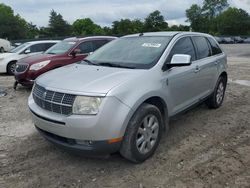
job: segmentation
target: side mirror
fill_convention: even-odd
[[[191,57],[190,55],[182,54],[176,54],[175,56],[174,54],[169,65],[169,63],[164,64],[163,68],[161,69],[165,70],[173,67],[178,67],[187,66],[191,65]]]
[[[74,58],[76,55],[81,53],[81,50],[77,48],[75,49],[71,52],[71,54]]]
[[[27,54],[31,53],[30,49],[27,49],[23,52],[26,54]]]

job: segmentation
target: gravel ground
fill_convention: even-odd
[[[222,107],[216,110],[209,110],[205,105],[201,105],[176,118],[171,123],[169,135],[164,135],[159,147],[153,157],[142,164],[136,165],[129,163],[117,154],[105,159],[86,158],[69,154],[56,148],[43,139],[34,128],[27,107],[27,100],[30,90],[19,87],[17,91],[12,91],[13,77],[0,74],[0,85],[7,90],[8,95],[0,98],[0,188],[17,187],[91,187],[96,188],[100,187],[139,188],[144,187],[148,188],[155,187],[174,187],[178,188],[187,187],[195,188],[206,187],[250,187],[250,85],[247,84],[250,79],[250,45],[224,45],[223,47],[228,54],[229,59],[229,82],[224,103]],[[246,84],[242,86],[242,80]]]

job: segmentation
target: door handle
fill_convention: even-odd
[[[197,73],[202,69],[198,66],[197,65],[194,72]]]
[[[219,61],[217,60],[213,63],[216,65],[218,65]]]

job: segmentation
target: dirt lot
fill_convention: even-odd
[[[223,47],[229,56],[229,81],[224,104],[219,110],[209,110],[204,104],[171,121],[170,134],[165,135],[155,155],[143,164],[135,165],[128,162],[118,155],[114,155],[107,159],[95,159],[72,155],[58,149],[44,140],[37,132],[33,126],[27,107],[27,98],[31,90],[19,88],[15,93],[12,89],[13,77],[0,74],[0,86],[7,88],[8,95],[0,98],[0,188],[13,187],[93,187],[117,187],[122,188],[133,187],[175,187],[179,188],[186,187],[250,187],[250,86],[247,86],[247,82],[235,80],[250,80],[250,45],[227,45]]]

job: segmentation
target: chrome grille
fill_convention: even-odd
[[[16,67],[16,72],[25,72],[27,70],[28,66],[28,64],[17,64]]]
[[[46,110],[61,114],[66,115],[70,115],[72,112],[72,107],[76,96],[71,94],[68,94],[47,90],[43,87],[42,87],[37,84],[35,84],[33,91],[33,97],[36,104],[42,108]]]

